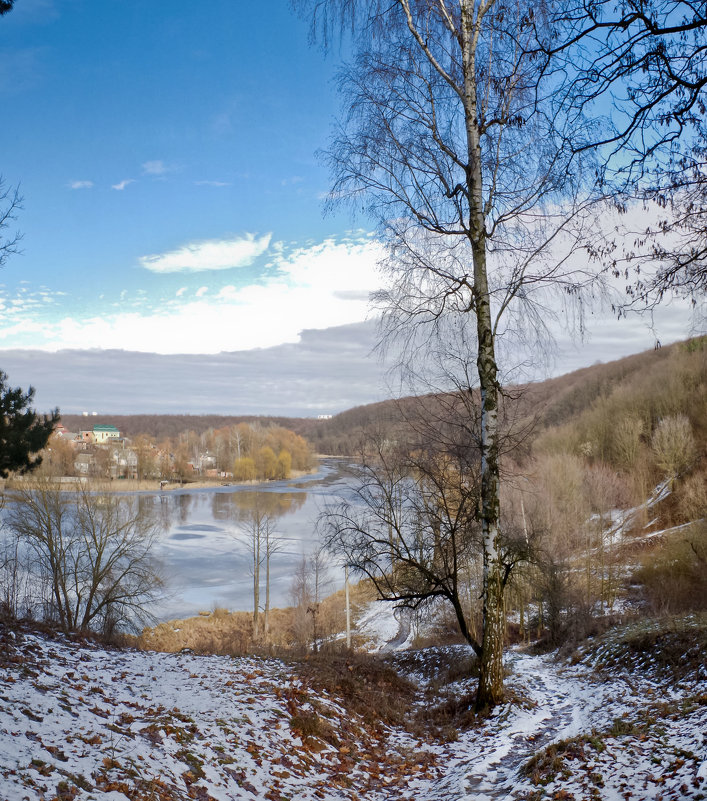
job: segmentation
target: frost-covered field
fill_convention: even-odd
[[[418,723],[415,736],[402,730],[371,727],[329,695],[306,686],[291,667],[275,660],[116,651],[27,633],[18,635],[0,629],[0,800],[70,799],[119,801],[143,799],[412,799],[419,801],[505,799],[707,799],[707,676],[704,669],[681,671],[679,680],[644,654],[635,657],[609,638],[562,668],[549,658],[510,651],[508,686],[514,701],[499,708],[492,717],[459,733],[455,742],[443,742],[424,735]],[[424,689],[449,657],[441,648],[393,658],[421,687],[417,718],[425,719],[425,706],[435,702]],[[471,690],[474,683],[466,680],[442,687],[441,692],[454,698]]]

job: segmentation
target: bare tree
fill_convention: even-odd
[[[19,252],[19,243],[22,237],[20,233],[16,231],[8,235],[4,233],[10,226],[16,218],[17,213],[22,207],[22,199],[16,187],[7,187],[0,174],[0,268],[4,265],[8,257]],[[4,13],[0,7],[0,13]]]
[[[691,0],[643,0],[626,3],[615,0],[581,1],[577,3],[558,3],[553,12],[555,39],[538,36],[544,55],[570,76],[558,101],[567,107],[588,112],[598,121],[595,136],[575,144],[575,148],[594,148],[598,154],[600,174],[620,210],[630,210],[638,202],[640,221],[626,224],[622,236],[603,243],[594,251],[618,277],[625,278],[627,297],[620,307],[623,311],[651,309],[665,297],[683,295],[698,303],[707,288],[707,251],[704,234],[707,227],[707,129],[705,125],[705,89],[707,85],[707,6]]]
[[[305,649],[309,647],[311,628],[309,624],[308,610],[313,602],[312,577],[307,557],[303,553],[294,572],[290,588],[290,598],[294,611],[292,631],[295,642]]]
[[[362,207],[378,222],[390,256],[384,262],[393,288],[379,297],[388,338],[411,343],[410,327],[419,331],[450,318],[470,316],[475,323],[475,368],[480,389],[479,493],[483,572],[483,625],[478,708],[493,705],[503,698],[503,565],[500,532],[499,402],[500,382],[497,348],[505,335],[524,341],[549,315],[548,292],[561,287],[569,298],[593,278],[571,264],[570,254],[591,219],[584,214],[592,197],[594,172],[575,146],[587,134],[581,113],[569,118],[550,101],[562,79],[538,57],[537,30],[549,36],[544,5],[500,0],[395,0],[389,3],[360,0],[306,0],[300,4],[312,12],[315,31],[327,37],[339,23],[353,26],[354,59],[341,73],[340,86],[348,111],[328,154],[334,178],[332,197]]]
[[[265,580],[264,626],[263,628],[266,641],[268,637],[270,629],[270,603],[271,581],[271,558],[277,553],[281,551],[284,546],[282,538],[278,536],[274,529],[274,523],[272,518],[268,516],[265,521],[264,540]]]
[[[270,566],[272,556],[282,548],[282,542],[275,532],[274,520],[275,516],[265,509],[261,503],[256,499],[253,507],[249,510],[239,535],[239,540],[244,543],[250,556],[250,572],[253,584],[253,638],[257,640],[260,635],[260,606],[261,568],[265,566],[265,598],[263,628],[263,634],[267,638],[269,632],[270,616]]]
[[[685,415],[680,415],[664,417],[657,426],[652,436],[651,444],[657,465],[671,482],[679,475],[688,468],[695,458],[696,450],[695,440],[689,418]]]
[[[50,615],[66,630],[100,630],[109,634],[116,626],[134,625],[150,618],[149,604],[158,598],[163,584],[151,552],[159,530],[151,515],[145,512],[135,498],[119,498],[114,495],[94,495],[83,489],[73,493],[61,493],[45,480],[39,480],[9,494],[5,518],[8,529],[33,556],[33,569],[39,582],[46,584],[49,590]]]
[[[310,644],[315,653],[319,652],[322,636],[322,627],[320,621],[321,605],[328,583],[328,568],[327,549],[321,543],[308,555],[303,554],[293,577],[290,594],[295,611],[293,622],[293,632],[295,640],[300,644],[308,648]]]
[[[245,541],[251,558],[250,571],[252,579],[253,603],[253,640],[257,639],[259,635],[260,576],[260,571],[262,563],[262,555],[264,528],[266,524],[266,515],[257,509],[253,509],[245,529]]]
[[[477,395],[468,388],[454,392],[425,394],[400,406],[403,419],[396,427],[387,426],[385,432],[370,431],[362,441],[357,460],[360,466],[353,469],[355,498],[325,512],[320,522],[328,546],[347,564],[374,584],[380,598],[396,602],[398,606],[420,611],[436,600],[445,600],[452,608],[460,632],[479,657],[484,653],[475,622],[481,611],[476,603],[483,588],[477,578],[482,573],[483,547],[479,505],[481,495],[480,414]],[[499,538],[502,585],[504,589],[517,563],[528,556],[529,542],[524,530],[512,524],[512,516],[507,510]]]

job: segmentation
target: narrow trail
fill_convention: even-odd
[[[411,629],[410,612],[405,609],[396,609],[393,614],[398,624],[398,630],[396,634],[393,638],[386,642],[384,646],[380,649],[380,653],[391,653],[401,648],[405,644],[409,637]]]
[[[513,653],[507,663],[513,674],[513,683],[522,693],[525,699],[522,706],[505,707],[500,715],[490,718],[470,743],[466,738],[448,747],[448,773],[438,784],[430,800],[456,799],[467,801],[511,800],[519,797],[514,790],[519,786],[519,770],[536,753],[554,740],[572,736],[582,730],[587,722],[587,705],[577,706],[578,694],[574,681],[563,677],[561,671],[548,658]]]
[[[521,715],[504,730],[503,742],[493,742],[480,754],[481,761],[475,763],[473,771],[465,775],[463,791],[477,801],[487,799],[510,799],[514,797],[513,789],[520,769],[534,754],[567,731],[577,728],[576,698],[559,684],[556,670],[546,662],[541,669],[523,676],[523,683],[534,706]],[[514,664],[519,667],[521,660],[515,659]]]

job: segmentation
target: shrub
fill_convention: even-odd
[[[666,477],[673,478],[682,473],[693,462],[695,455],[695,442],[690,421],[683,413],[678,415],[665,417],[660,421],[653,434],[651,443],[657,466],[663,471]]]

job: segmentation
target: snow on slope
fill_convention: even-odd
[[[7,801],[66,799],[121,801],[128,799],[195,799],[226,801],[232,799],[351,799],[358,791],[368,799],[387,799],[392,788],[402,790],[418,774],[433,776],[432,757],[410,737],[403,737],[394,748],[385,742],[385,733],[372,732],[325,695],[312,696],[285,664],[272,660],[104,650],[88,645],[82,647],[63,639],[50,640],[27,634],[16,649],[8,641],[0,681],[0,799]],[[333,726],[330,745],[318,739],[305,743],[291,721],[311,722],[316,711]]]
[[[363,638],[364,648],[368,653],[379,653],[403,650],[411,645],[413,634],[410,623],[410,614],[409,610],[395,608],[395,603],[377,600],[369,603],[358,617],[355,626],[356,633]]]
[[[29,634],[21,635],[22,643],[0,628],[0,800],[5,801],[98,801],[256,800],[482,801],[486,799],[671,800],[707,797],[707,675],[674,681],[629,664],[608,674],[587,658],[572,667],[558,667],[552,658],[509,652],[509,695],[517,700],[499,707],[491,717],[460,733],[455,742],[423,741],[402,730],[374,730],[330,696],[305,686],[291,667],[274,660],[117,651]],[[407,668],[423,684],[417,705],[424,722],[435,699],[424,693],[425,681],[443,669],[442,648],[410,654]],[[445,687],[447,697],[458,698],[474,689],[473,679],[463,679]],[[319,718],[318,737],[304,737],[304,727]],[[402,669],[407,657],[402,654],[393,658]],[[455,656],[465,656],[464,646],[454,646]],[[532,770],[521,770],[535,754]]]

